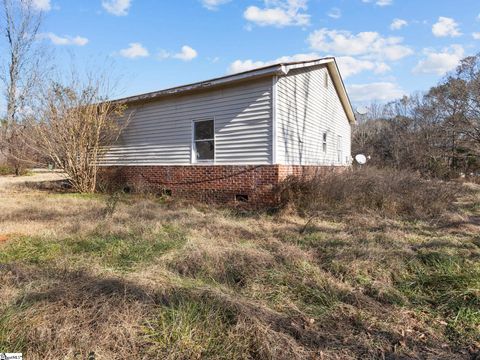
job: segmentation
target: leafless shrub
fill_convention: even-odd
[[[118,191],[110,194],[106,197],[105,202],[104,217],[107,218],[112,217],[115,212],[120,201],[123,193]]]
[[[109,82],[105,76],[88,76],[86,81],[79,80],[79,75],[74,73],[71,80],[65,84],[60,82],[53,82],[44,93],[43,103],[36,117],[29,122],[28,126],[35,130],[30,138],[25,139],[25,143],[33,148],[57,167],[63,169],[70,179],[74,189],[81,193],[90,193],[95,191],[96,187],[98,168],[104,156],[119,137],[121,132],[128,122],[128,118],[123,114],[126,108],[124,104],[108,100]]]

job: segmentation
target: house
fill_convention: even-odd
[[[289,175],[300,175],[334,167],[345,167],[351,165],[351,127],[355,122],[355,116],[334,57],[311,61],[282,63],[206,81],[122,99],[128,106],[129,122],[118,143],[112,147],[102,162],[104,173],[135,187],[152,187],[169,194],[206,201],[227,202],[243,201],[255,206],[269,205],[276,202],[272,190]]]

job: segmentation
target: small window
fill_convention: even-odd
[[[214,120],[207,120],[205,121],[198,121],[194,122],[194,161],[213,161],[214,159],[215,148],[214,131]]]
[[[323,152],[326,153],[327,151],[327,134],[325,131],[323,134],[322,144]]]
[[[338,136],[337,141],[337,159],[338,163],[343,164],[343,154],[342,137],[340,136]]]

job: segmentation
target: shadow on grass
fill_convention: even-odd
[[[452,352],[434,339],[420,338],[421,330],[403,334],[371,321],[370,316],[380,317],[385,308],[359,293],[351,297],[365,308],[361,312],[347,305],[341,306],[318,321],[313,321],[301,313],[287,314],[272,310],[261,303],[224,292],[217,288],[174,285],[169,283],[147,286],[121,277],[93,274],[88,270],[47,269],[11,264],[0,267],[1,284],[22,290],[9,307],[8,316],[0,318],[0,346],[7,348],[16,343],[16,350],[24,352],[32,358],[46,355],[57,358],[73,351],[84,356],[94,351],[106,357],[127,352],[134,358],[206,358],[225,359],[249,357],[263,359],[305,359],[324,354],[346,358],[392,358],[410,357],[427,358],[433,354],[439,359],[456,359]],[[368,317],[364,311],[372,312]]]

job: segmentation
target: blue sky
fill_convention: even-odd
[[[204,0],[33,0],[46,14],[41,38],[55,48],[56,60],[65,63],[74,55],[76,63],[88,67],[102,66],[113,62],[116,76],[120,76],[121,82],[117,96],[125,96],[215,77],[267,64],[281,58],[299,60],[328,55],[336,55],[351,97],[354,102],[387,101],[408,93],[425,90],[436,83],[448,71],[453,69],[461,58],[480,51],[480,2],[475,0]]]

